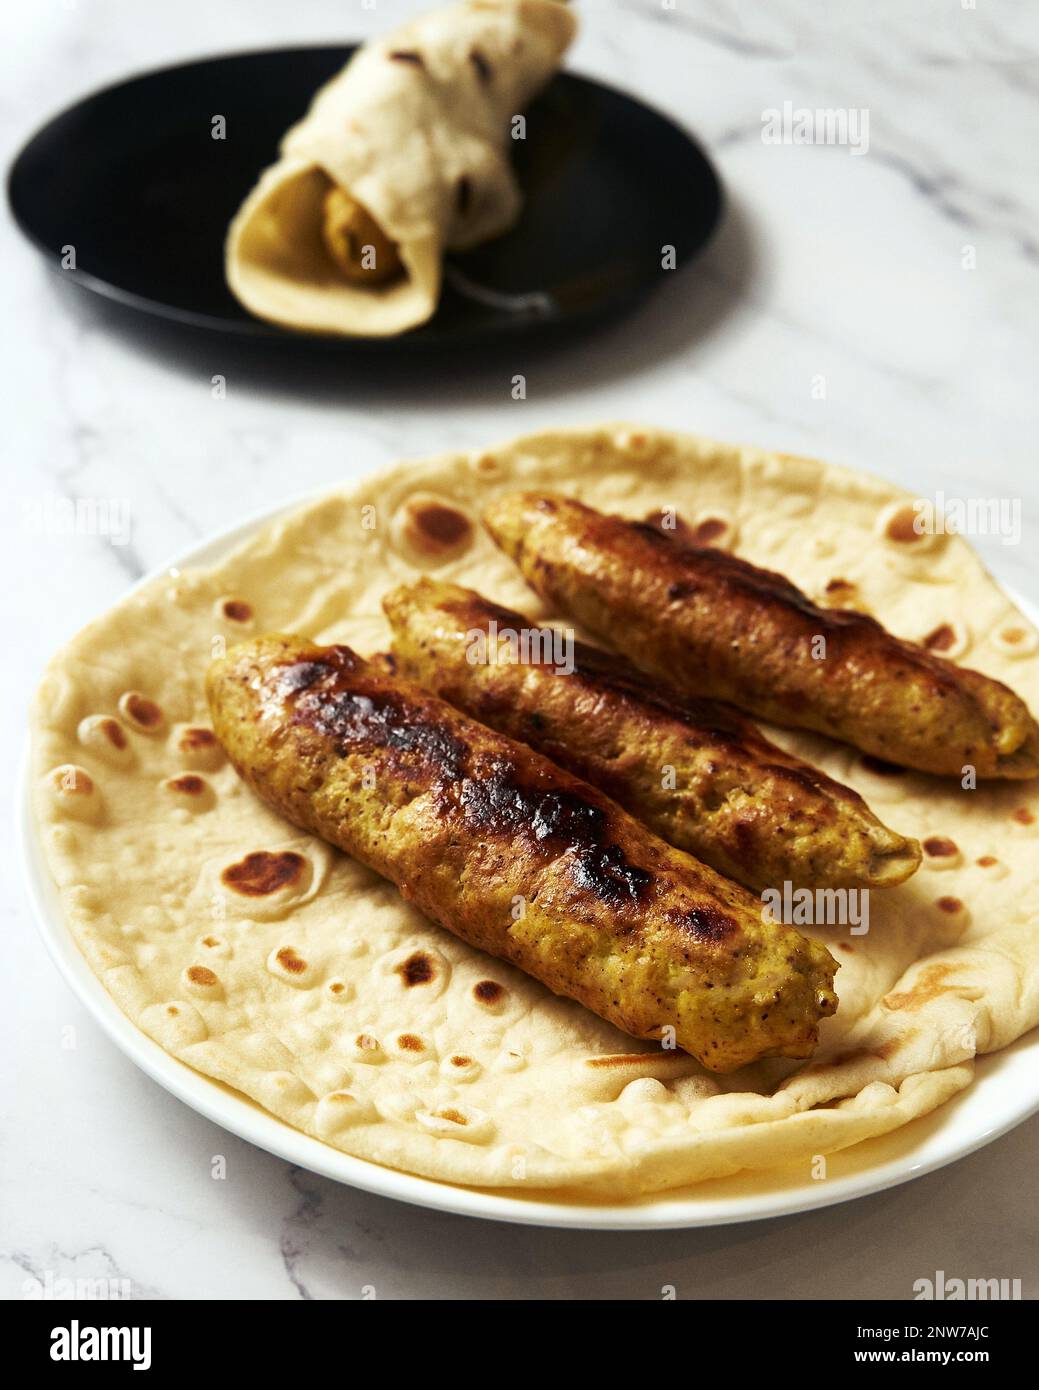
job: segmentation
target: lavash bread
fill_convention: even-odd
[[[345,335],[390,336],[411,329],[431,317],[439,301],[444,251],[468,249],[509,229],[520,212],[521,194],[510,163],[511,123],[554,72],[576,29],[573,14],[556,0],[465,0],[433,11],[362,47],[344,69],[318,92],[306,116],[284,137],[278,161],[265,171],[231,223],[226,244],[225,273],[232,292],[254,314],[292,328]],[[397,248],[404,273],[382,285],[355,284],[343,277],[329,257],[321,236],[324,197],[333,185],[358,200]]]
[[[620,1198],[735,1172],[800,1163],[894,1129],[940,1105],[971,1082],[974,1056],[1003,1047],[1039,1022],[1039,785],[986,783],[967,791],[955,780],[894,772],[819,737],[767,728],[770,737],[862,793],[889,825],[924,842],[924,866],[908,883],[871,896],[868,934],[854,936],[847,926],[798,928],[825,941],[840,962],[838,1015],[824,1022],[820,1049],[810,1063],[767,1062],[719,1079],[682,1054],[641,1044],[427,922],[376,876],[273,815],[242,785],[208,737],[203,678],[210,657],[241,636],[279,629],[376,652],[390,643],[379,601],[386,590],[430,570],[540,619],[551,619],[475,522],[486,499],[505,489],[550,487],[635,518],[672,507],[688,527],[756,563],[785,573],[816,600],[859,604],[902,637],[939,647],[953,632],[956,658],[1002,680],[1039,708],[1039,636],[989,578],[965,541],[953,535],[913,537],[911,499],[888,483],[813,461],[662,432],[614,426],[532,436],[495,449],[407,464],[267,524],[218,566],[163,577],[138,590],[77,636],[51,663],[33,712],[33,784],[38,827],[71,930],[88,961],[127,1015],[175,1057],[242,1092],[288,1123],[353,1155],[451,1182],[529,1191],[548,1188]]]

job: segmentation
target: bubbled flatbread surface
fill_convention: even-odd
[[[85,629],[54,659],[33,714],[36,816],[70,929],[89,963],[126,1014],[173,1056],[250,1096],[283,1121],[355,1156],[450,1182],[526,1189],[570,1187],[616,1197],[802,1160],[887,1132],[940,1105],[971,1082],[974,1056],[1003,1047],[1039,1021],[1039,787],[1036,782],[961,784],[868,766],[853,750],[810,735],[769,731],[779,742],[860,791],[889,825],[926,843],[924,867],[905,886],[871,894],[868,934],[810,927],[838,959],[839,1013],[822,1024],[821,1046],[811,1063],[765,1062],[720,1079],[684,1055],[633,1041],[590,1013],[429,923],[373,873],[267,810],[239,780],[209,736],[202,678],[211,656],[245,635],[280,629],[374,653],[389,644],[379,599],[388,588],[431,570],[541,619],[553,618],[475,523],[483,502],[500,489],[548,486],[638,519],[662,507],[750,561],[783,571],[817,601],[858,605],[893,629],[1006,682],[1039,710],[1039,639],[957,536],[911,537],[911,499],[882,481],[803,459],[625,426],[543,434],[487,451],[407,464],[266,525],[219,566],[154,580]]]

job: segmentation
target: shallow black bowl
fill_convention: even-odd
[[[674,276],[661,267],[662,247],[673,244],[680,269],[705,245],[719,220],[722,194],[713,167],[694,140],[659,113],[597,82],[564,73],[557,76],[527,112],[527,139],[515,142],[515,163],[525,196],[523,216],[510,233],[468,254],[448,257],[445,289],[438,311],[428,324],[394,339],[357,339],[293,333],[252,317],[231,295],[223,276],[223,244],[228,223],[262,168],[273,161],[280,137],[305,111],[316,89],[345,64],[353,47],[310,47],[210,58],[145,74],[91,95],[46,124],[21,151],[8,176],[8,196],[17,225],[57,270],[63,247],[75,247],[76,270],[60,272],[75,284],[162,319],[240,337],[346,350],[445,347],[576,325],[634,302]],[[212,119],[219,114],[226,119],[226,139],[212,139]]]

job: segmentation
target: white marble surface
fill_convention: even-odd
[[[27,695],[51,650],[144,572],[244,512],[407,455],[484,442],[541,426],[623,416],[814,453],[900,479],[917,492],[1020,496],[1025,511],[1023,544],[980,543],[996,573],[1036,598],[1036,419],[1039,186],[1039,12],[1001,0],[850,4],[602,0],[581,5],[585,25],[570,66],[641,94],[694,128],[715,154],[732,200],[727,223],[700,268],[631,319],[549,355],[525,352],[475,365],[261,367],[215,343],[172,352],[50,276],[4,219],[2,249],[5,624],[8,632],[4,772],[14,785]],[[936,1270],[1020,1278],[1036,1296],[1039,1118],[951,1169],[849,1207],[768,1223],[689,1233],[600,1235],[495,1226],[415,1210],[318,1180],[215,1130],[136,1071],[96,1028],[50,966],[21,894],[15,851],[5,842],[4,1139],[0,1293],[19,1298],[26,1277],[126,1277],[138,1297],[358,1297],[366,1284],[383,1297],[655,1297],[669,1283],[684,1297],[909,1297],[913,1280]],[[146,7],[127,0],[41,0],[16,19],[0,116],[5,156],[51,111],[102,83],[191,54],[356,35],[420,7],[404,2],[188,0]],[[762,110],[783,105],[869,108],[870,150],[763,144]],[[33,535],[24,507],[60,496],[128,499],[133,541]],[[210,1156],[228,1156],[228,1181],[210,1180]],[[510,399],[510,377],[528,375],[528,400]],[[210,399],[212,374],[227,375],[227,400]],[[61,1048],[65,1026],[77,1029],[77,1050]],[[976,269],[963,270],[964,246],[975,247]],[[816,376],[826,377],[826,400],[812,398]]]

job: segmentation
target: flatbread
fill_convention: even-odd
[[[551,487],[635,518],[668,506],[753,562],[780,570],[818,601],[856,603],[907,639],[922,640],[1006,683],[1039,709],[1039,635],[996,587],[964,540],[949,534],[910,539],[911,499],[887,483],[815,461],[651,430],[617,427],[539,434],[496,449],[405,464],[266,525],[218,566],[163,577],[140,589],[78,635],[51,663],[33,712],[35,815],[71,930],[88,961],[127,1015],[174,1056],[249,1096],[286,1122],[353,1155],[446,1181],[492,1187],[573,1189],[616,1198],[821,1155],[893,1129],[937,1107],[970,1083],[975,1055],[1004,1047],[1039,1021],[1039,785],[989,782],[965,791],[956,780],[889,771],[821,738],[767,728],[768,735],[862,793],[889,825],[925,842],[925,865],[905,886],[872,893],[865,936],[840,926],[801,928],[825,940],[839,961],[837,1017],[823,1022],[821,1047],[811,1063],[765,1062],[720,1079],[686,1056],[633,1041],[586,1011],[429,924],[370,872],[264,809],[197,729],[209,726],[201,681],[209,658],[243,635],[278,629],[377,652],[390,640],[379,602],[387,588],[431,570],[541,619],[551,619],[474,521],[489,495],[516,486]]]
[[[555,0],[465,0],[433,11],[363,46],[343,70],[320,90],[305,117],[284,136],[278,161],[265,171],[232,222],[226,244],[225,267],[229,288],[254,314],[297,329],[349,335],[388,336],[411,329],[431,317],[439,300],[444,250],[465,250],[506,231],[519,215],[522,198],[511,164],[511,123],[553,73],[577,26],[572,14]],[[350,283],[339,273],[325,251],[320,232],[324,195],[336,185],[362,204],[397,248],[405,273],[380,287]]]

